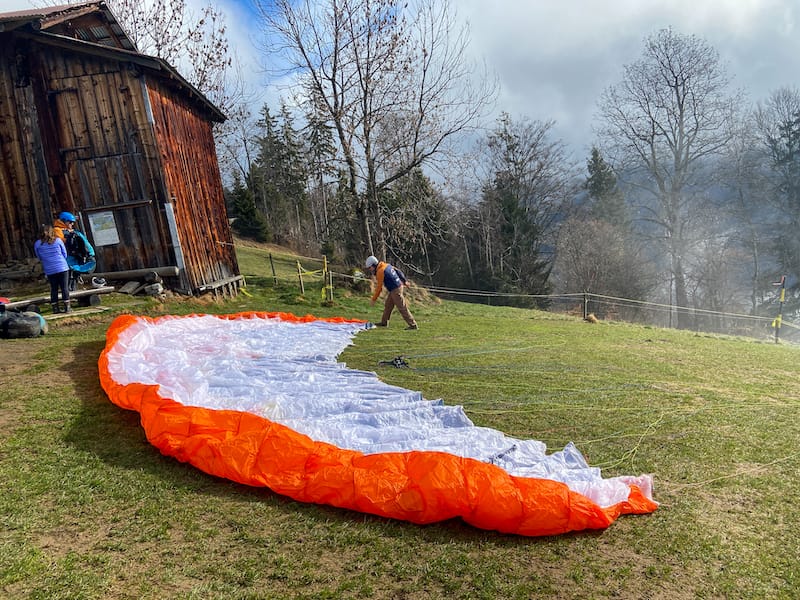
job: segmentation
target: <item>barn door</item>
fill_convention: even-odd
[[[167,227],[158,209],[162,204],[157,167],[146,155],[142,136],[147,134],[148,129],[139,80],[125,69],[112,69],[99,58],[97,64],[87,61],[80,63],[85,74],[54,77],[50,80],[49,104],[55,119],[64,183],[71,197],[66,204],[80,213],[82,229],[96,247],[99,271],[136,269],[171,264]],[[96,235],[97,223],[113,224],[116,235]],[[70,70],[78,70],[77,65],[69,65]]]
[[[159,244],[152,241],[159,240],[158,227],[154,214],[155,208],[153,200],[147,192],[143,174],[145,163],[142,153],[132,152],[113,156],[104,156],[88,158],[66,158],[65,170],[73,192],[81,207],[82,225],[97,249],[98,254],[113,260],[115,270],[124,270],[163,264],[160,260]],[[96,231],[100,223],[113,223],[115,236],[101,235]],[[110,270],[104,265],[102,270]]]

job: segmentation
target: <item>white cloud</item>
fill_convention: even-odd
[[[583,159],[592,143],[592,120],[597,100],[604,89],[620,80],[623,66],[640,58],[644,38],[662,28],[670,27],[683,34],[698,34],[717,49],[737,87],[745,89],[752,100],[763,99],[780,86],[800,87],[800,38],[798,34],[799,0],[538,0],[452,0],[459,16],[470,22],[473,56],[486,62],[498,75],[501,86],[497,109],[534,119],[556,121],[555,132]],[[230,41],[244,65],[243,70],[252,88],[262,90],[256,112],[265,98],[275,108],[284,90],[263,71],[265,58],[257,45],[260,29],[249,0],[220,0],[215,4],[225,13]],[[31,7],[31,0],[2,0],[2,10],[17,10]],[[189,0],[196,9],[208,4],[208,0]]]
[[[777,87],[800,85],[800,38],[796,31],[800,5],[796,0],[613,0],[606,2],[591,0],[547,1],[501,0],[489,6],[482,0],[457,0],[458,13],[470,23],[473,54],[484,58],[497,73],[502,87],[497,109],[539,120],[556,120],[556,131],[581,157],[586,155],[592,142],[592,118],[598,98],[604,89],[620,80],[623,66],[641,57],[644,38],[662,28],[671,27],[681,34],[694,34],[705,39],[718,50],[737,86],[745,89],[753,100],[764,98]]]

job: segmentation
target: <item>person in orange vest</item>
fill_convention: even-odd
[[[54,221],[53,226],[56,235],[62,242],[66,243],[65,231],[71,231],[75,225],[76,219],[72,213],[64,211],[60,213]]]
[[[396,307],[407,324],[406,330],[418,330],[418,325],[409,310],[403,295],[403,287],[408,284],[406,278],[401,270],[385,262],[380,261],[374,256],[369,256],[365,263],[366,270],[369,275],[376,277],[377,284],[371,300],[373,306],[385,285],[388,293],[385,302],[381,321],[375,326],[386,327],[393,309]]]

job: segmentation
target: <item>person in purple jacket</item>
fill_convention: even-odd
[[[64,306],[63,313],[71,312],[69,292],[68,288],[69,280],[69,269],[67,261],[67,253],[65,245],[57,236],[52,226],[47,225],[43,227],[41,237],[34,243],[34,252],[42,263],[45,274],[50,284],[50,299],[53,314],[61,312],[58,301],[58,295],[60,290]]]

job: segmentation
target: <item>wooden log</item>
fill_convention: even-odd
[[[140,269],[122,271],[99,273],[92,273],[93,277],[102,278],[109,280],[123,280],[121,279],[132,280],[150,277],[154,274],[163,277],[173,277],[178,275],[179,271],[177,266],[171,266],[167,267],[159,267]]]
[[[50,298],[49,296],[40,296],[11,302],[4,304],[4,308],[12,309],[24,308],[38,313],[38,305],[48,303]],[[97,296],[99,305],[99,295],[109,293],[115,291],[114,286],[103,286],[105,287],[83,290],[78,290],[70,292],[70,299],[80,299],[93,296]]]
[[[78,298],[78,305],[82,307],[97,306],[101,304],[101,296],[98,294],[92,294]]]
[[[219,280],[215,282],[201,286],[197,288],[197,292],[201,294],[206,292],[215,290],[219,288],[230,284],[234,284],[243,280],[244,279],[242,275],[238,275]]]
[[[17,280],[27,279],[31,279],[42,275],[41,271],[37,272],[33,270],[7,271],[0,272],[0,279]]]

